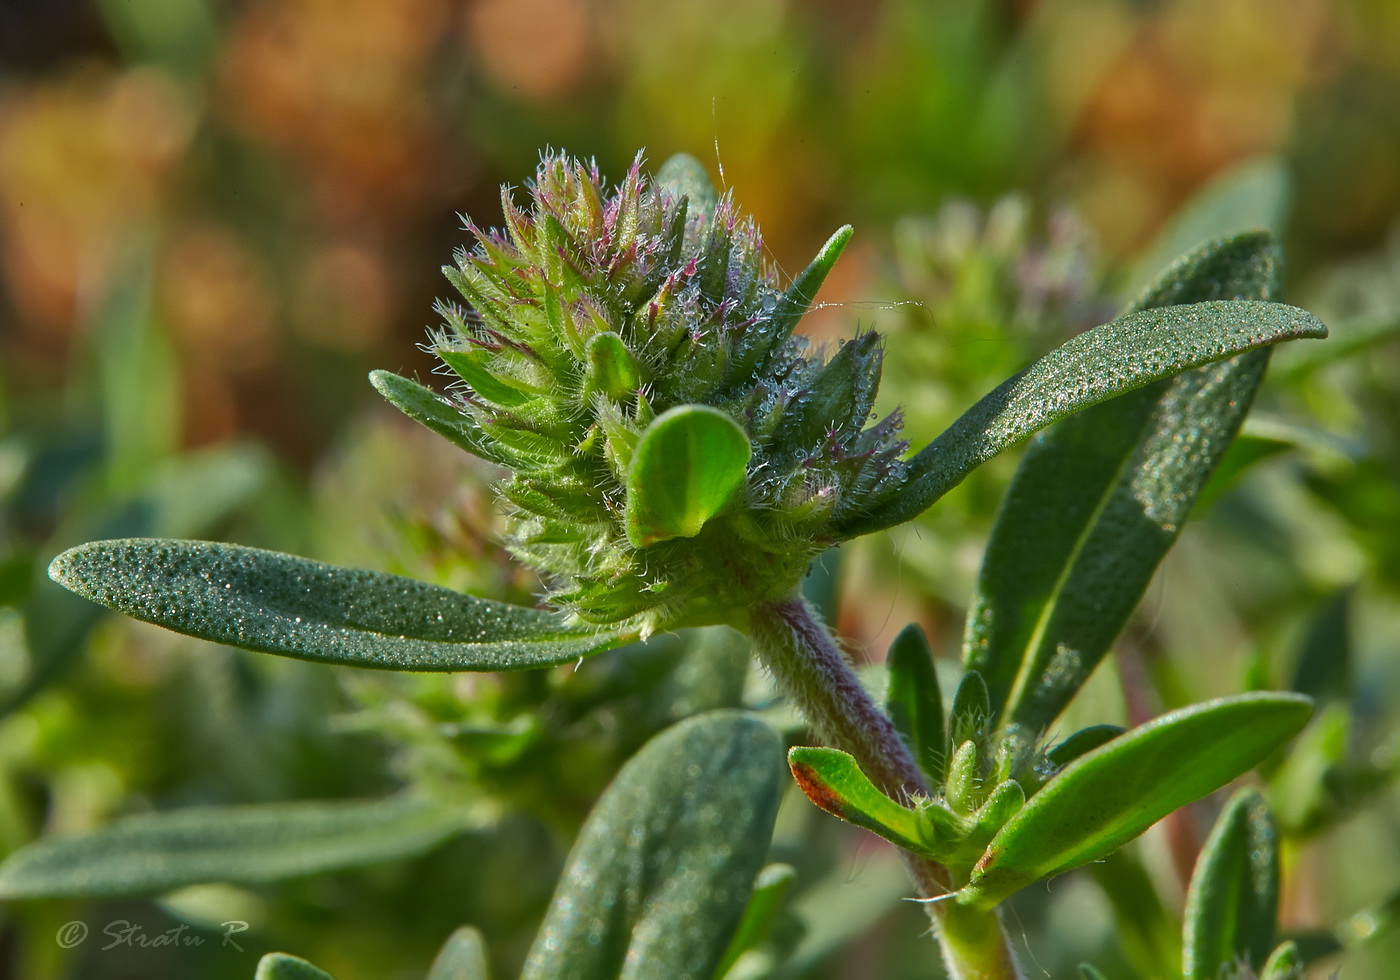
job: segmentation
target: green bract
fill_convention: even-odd
[[[638,160],[621,184],[607,192],[596,169],[560,155],[541,161],[524,210],[504,196],[505,230],[488,232],[468,224],[478,243],[444,271],[468,305],[438,304],[446,324],[432,347],[461,382],[442,402],[403,379],[377,375],[376,384],[397,406],[476,453],[513,470],[500,489],[509,518],[508,547],[546,576],[553,601],[591,622],[624,625],[644,635],[660,627],[728,621],[734,610],[790,589],[814,555],[833,541],[832,523],[871,510],[898,487],[901,470],[898,414],[867,427],[880,375],[881,350],[873,333],[846,344],[829,360],[792,332],[851,234],[843,227],[787,290],[780,288],[753,223],[738,213],[727,196],[716,201],[699,165],[680,159],[657,182],[644,177]]]

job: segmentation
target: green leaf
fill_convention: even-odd
[[[850,538],[891,527],[918,516],[987,460],[1046,426],[1093,405],[1176,374],[1284,340],[1326,337],[1326,327],[1308,312],[1282,304],[1250,301],[1216,301],[1149,309],[1127,315],[1075,337],[997,387],[906,463],[906,482],[889,502],[867,514],[854,516],[835,528],[841,538]]]
[[[1260,980],[1302,980],[1304,963],[1297,944],[1291,940],[1279,945],[1268,958],[1259,975]]]
[[[399,576],[329,565],[285,554],[219,543],[140,538],[88,543],[58,555],[49,568],[50,577],[72,591],[108,607],[185,634],[243,648],[321,662],[383,669],[429,671],[492,670],[536,667],[573,661],[621,642],[619,635],[568,624],[563,615],[473,597]]]
[[[1091,964],[1081,963],[1078,968],[1080,980],[1107,980],[1107,976]]]
[[[1138,835],[1167,814],[1223,786],[1257,764],[1300,730],[1312,712],[1310,700],[1293,694],[1253,693],[1213,701],[1171,712],[1137,728],[1078,759],[1051,780],[1010,820],[987,848],[958,901],[988,910],[1020,888],[1104,857]]]
[[[910,624],[903,629],[891,645],[887,656],[888,682],[886,709],[894,725],[932,785],[941,785],[948,754],[942,697],[930,648],[923,630],[916,624]]]
[[[1104,724],[1086,727],[1064,739],[1046,752],[1046,758],[1058,768],[1062,768],[1091,751],[1124,734],[1125,730],[1120,726]]]
[[[945,799],[955,813],[966,816],[972,813],[981,805],[983,785],[981,760],[976,741],[968,739],[959,744],[950,759],[944,790]]]
[[[676,198],[688,198],[690,214],[712,212],[717,202],[716,192],[706,169],[694,156],[684,153],[677,153],[666,160],[655,175],[655,184]]]
[[[803,382],[806,390],[802,397],[790,403],[772,440],[772,444],[806,447],[820,443],[836,419],[855,419],[862,422],[871,412],[878,389],[882,355],[879,335],[867,332],[843,344],[828,362]]]
[[[482,364],[472,351],[438,347],[435,352],[439,358],[470,386],[477,395],[500,406],[513,407],[529,403],[534,398],[530,393],[498,377]],[[374,381],[378,389],[378,381]]]
[[[854,230],[852,226],[846,225],[838,229],[821,248],[810,264],[799,273],[779,301],[774,311],[773,318],[779,336],[785,336],[793,331],[801,318],[809,309],[829,273],[849,242]]]
[[[456,930],[439,952],[430,969],[427,980],[489,980],[488,967],[484,942],[479,932],[472,927],[464,926]]]
[[[1142,596],[1160,560],[1176,538],[1200,490],[1231,443],[1267,365],[1268,351],[1258,351],[1182,374],[1086,410],[1037,438],[1025,455],[1003,503],[986,552],[967,622],[964,658],[968,667],[984,673],[998,717],[1036,730],[1048,727],[1104,656]],[[1275,296],[1282,258],[1271,238],[1255,235],[1213,243],[1173,266],[1139,301],[1139,305],[1213,299],[1237,294]]]
[[[734,383],[747,386],[770,369],[770,360],[783,349],[783,344],[809,309],[831,269],[844,250],[853,233],[852,227],[848,225],[837,230],[823,246],[812,261],[793,281],[787,290],[777,298],[771,317],[760,320],[742,334],[734,350],[726,376]]]
[[[987,686],[981,674],[975,670],[969,670],[962,678],[954,695],[948,725],[951,743],[955,750],[970,740],[980,747],[985,745],[992,723],[990,700]]]
[[[416,855],[427,850],[479,820],[479,815],[461,804],[403,795],[380,801],[301,802],[222,807],[200,807],[121,818],[93,834],[42,839],[19,849],[0,865],[0,898],[81,897],[156,893],[190,885],[214,882],[258,883]]]
[[[721,510],[744,479],[752,448],[745,431],[727,414],[708,406],[682,405],[661,414],[642,433],[629,468],[626,490],[626,518],[629,541],[639,548],[677,537],[694,537],[711,517]]]
[[[860,769],[853,756],[834,748],[798,746],[789,750],[788,763],[799,788],[816,806],[844,820],[878,835],[905,849],[918,853],[929,853],[923,843],[923,823],[917,811],[900,805],[883,794]]]
[[[691,717],[654,737],[627,763],[595,807],[578,838],[522,974],[522,980],[646,980],[653,977],[710,980],[741,921],[753,884],[766,856],[783,785],[781,744],[775,732],[751,714],[727,709]]]
[[[370,382],[382,396],[406,415],[467,451],[487,461],[510,467],[519,467],[522,461],[509,455],[496,443],[487,438],[471,417],[433,390],[389,371],[377,370],[369,374]]]
[[[1174,910],[1168,910],[1156,886],[1135,850],[1122,849],[1083,869],[1094,879],[1111,906],[1115,928],[1115,942],[1122,949],[1126,963],[1135,977],[1181,977],[1181,924]]]
[[[715,980],[723,980],[735,962],[745,953],[763,944],[772,932],[787,893],[797,876],[796,870],[788,864],[771,864],[763,868],[755,880],[752,893],[739,926],[723,958],[713,974]]]
[[[1187,896],[1183,941],[1183,969],[1186,980],[1216,980],[1226,966],[1245,962],[1258,971],[1273,947],[1279,898],[1279,862],[1277,848],[1278,828],[1261,794],[1247,788],[1233,796],[1216,823],[1198,859]]]
[[[601,393],[616,401],[621,401],[634,394],[642,382],[641,368],[619,335],[609,330],[595,335],[589,340],[587,347],[588,367],[585,391]]]
[[[1279,821],[1291,836],[1304,837],[1317,833],[1338,815],[1336,801],[1331,798],[1340,786],[1340,776],[1354,725],[1349,704],[1338,702],[1325,704],[1270,777],[1271,794],[1275,801],[1275,813]],[[1341,813],[1346,814],[1349,808],[1343,807]]]
[[[256,969],[255,980],[335,980],[332,976],[316,967],[307,961],[284,953],[269,953],[261,958]]]

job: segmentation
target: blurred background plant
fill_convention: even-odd
[[[1334,339],[1280,350],[1250,421],[1117,650],[1063,723],[1130,721],[1246,686],[1295,686],[1328,705],[1267,781],[1284,837],[1282,925],[1324,974],[1381,980],[1400,951],[1387,898],[1400,882],[1400,800],[1393,789],[1400,723],[1400,149],[1400,8],[1387,0],[979,0],[710,0],[414,0],[404,3],[16,0],[0,5],[0,711],[0,852],[50,832],[90,830],[117,815],[188,805],[375,796],[423,778],[457,783],[482,805],[472,827],[422,858],[264,885],[199,887],[148,900],[23,902],[0,907],[0,974],[37,978],[248,977],[254,952],[292,949],[347,979],[418,976],[451,929],[468,921],[484,931],[500,977],[519,965],[582,816],[620,763],[669,722],[715,706],[762,706],[798,735],[728,633],[680,634],[570,669],[516,675],[386,676],[255,657],[106,616],[47,582],[42,569],[59,549],[86,539],[141,534],[206,537],[272,547],[526,602],[537,587],[496,548],[490,471],[385,407],[364,379],[371,366],[427,374],[434,362],[418,350],[463,213],[496,224],[498,184],[531,172],[542,145],[562,146],[620,177],[640,144],[654,164],[679,150],[699,155],[758,219],[776,264],[793,273],[838,223],[859,229],[804,327],[819,337],[847,336],[857,321],[890,335],[882,409],[904,404],[912,442],[921,445],[1006,374],[1112,312],[1166,260],[1214,233],[1265,226],[1282,234],[1291,262],[1288,299],[1321,315]],[[769,940],[773,976],[914,978],[937,974],[892,855],[796,800],[783,805],[772,856],[798,868],[788,912]],[[887,643],[909,621],[922,623],[951,674],[981,549],[1015,455],[987,465],[917,523],[828,554],[808,582],[875,677]],[[1039,970],[1062,977],[1087,958],[1113,976],[1170,976],[1190,869],[1222,800],[1179,813],[1112,861],[1011,903]],[[73,920],[139,922],[147,933],[246,919],[245,957],[221,947],[61,949],[53,935]]]

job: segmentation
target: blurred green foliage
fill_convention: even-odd
[[[363,376],[372,365],[426,374],[432,361],[415,353],[454,244],[454,210],[495,224],[497,183],[530,171],[542,145],[561,146],[620,176],[636,147],[700,155],[761,220],[775,264],[792,272],[840,222],[858,231],[809,328],[820,339],[847,335],[858,318],[890,336],[882,409],[903,405],[918,445],[1004,376],[1114,311],[1166,255],[1243,226],[1279,230],[1292,260],[1287,299],[1317,313],[1333,331],[1327,344],[1280,349],[1249,421],[1110,659],[1056,729],[1134,720],[1242,688],[1295,687],[1327,705],[1263,785],[1281,833],[1280,929],[1320,971],[1383,980],[1399,952],[1400,804],[1393,789],[1400,729],[1400,100],[1400,8],[1387,0],[1055,0],[834,2],[830,0],[473,0],[142,3],[22,0],[0,8],[0,853],[49,833],[91,831],[115,817],[195,805],[385,797],[404,784],[449,783],[483,807],[479,823],[421,858],[267,884],[199,886],[152,899],[20,902],[0,906],[0,973],[30,978],[247,977],[262,951],[291,949],[347,980],[424,975],[438,948],[464,922],[482,931],[496,977],[522,964],[572,841],[609,778],[657,731],[700,711],[748,704],[800,734],[732,633],[672,634],[571,669],[512,675],[390,676],[258,658],[105,616],[43,577],[51,556],[85,539],[146,534],[204,537],[289,550],[528,604],[538,587],[494,547],[493,472],[381,407]],[[796,872],[744,976],[917,978],[939,971],[891,855],[789,796],[768,855]],[[1113,978],[1179,972],[1181,913],[1194,862],[1222,799],[1179,812],[1122,854],[1013,899],[1009,914],[1047,975],[1069,977],[1086,960]],[[906,622],[920,622],[949,681],[983,544],[1016,460],[984,466],[917,524],[842,547],[808,581],[843,632],[875,662]],[[114,920],[213,937],[203,947],[101,947]],[[241,952],[216,942],[227,920],[248,921]],[[96,934],[70,950],[54,939],[74,919]]]

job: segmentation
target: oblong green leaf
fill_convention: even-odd
[[[316,967],[308,961],[283,953],[269,953],[261,958],[256,969],[255,980],[335,980],[332,976]]]
[[[521,980],[648,980],[655,977],[710,980],[742,918],[755,879],[765,860],[783,784],[781,744],[775,732],[751,714],[725,709],[691,717],[656,736],[626,764],[590,815],[569,857],[564,874],[525,965]]]
[[[924,853],[922,822],[917,811],[900,805],[883,794],[860,769],[855,759],[847,753],[833,748],[797,746],[788,753],[789,766],[800,789],[818,807],[844,820],[878,835],[907,850]]]
[[[822,247],[815,258],[794,279],[787,290],[776,298],[773,311],[767,318],[761,318],[742,334],[734,350],[726,377],[737,383],[750,384],[753,378],[766,372],[770,366],[769,361],[783,350],[783,341],[792,334],[800,320],[810,308],[827,276],[853,235],[853,227],[846,225],[837,230]]]
[[[137,538],[94,542],[64,552],[53,560],[48,573],[56,582],[94,602],[181,633],[229,645],[313,661],[370,668],[421,671],[497,670],[536,667],[572,661],[620,642],[620,635],[569,624],[563,615],[477,598],[400,576],[324,564],[281,553],[218,543]]]
[[[888,503],[865,515],[853,516],[835,529],[845,539],[888,528],[916,517],[983,463],[1042,428],[1083,409],[1183,371],[1285,340],[1326,337],[1326,327],[1309,312],[1282,304],[1252,301],[1215,301],[1138,311],[1078,335],[993,390],[907,463],[905,484]]]
[[[628,539],[638,548],[674,538],[695,536],[709,519],[721,510],[744,479],[752,448],[745,431],[726,413],[705,405],[682,405],[664,412],[649,425],[639,440],[630,465],[626,487],[626,519]]]
[[[499,465],[517,467],[522,461],[506,454],[499,444],[489,440],[471,418],[438,393],[416,382],[385,370],[374,370],[369,375],[371,383],[382,396],[406,415],[474,455]]]
[[[948,754],[942,697],[930,647],[922,628],[916,624],[909,624],[896,637],[887,654],[888,686],[885,702],[887,711],[896,729],[908,745],[915,760],[933,785],[941,785]]]
[[[427,980],[489,980],[488,967],[484,942],[478,930],[467,925],[457,929],[443,946],[431,966]]]
[[[1181,374],[1083,411],[1037,438],[1027,451],[1001,509],[987,549],[967,623],[964,658],[968,667],[984,673],[998,717],[1036,729],[1047,728],[1103,657],[1142,596],[1160,560],[1176,538],[1198,494],[1233,440],[1267,366],[1268,351],[1255,352]],[[1277,296],[1283,256],[1269,235],[1247,235],[1208,244],[1169,269],[1137,302],[1140,307],[1246,296],[1265,300]],[[1033,550],[1023,546],[1030,537],[1038,543]]]
[[[1215,980],[1226,968],[1242,962],[1259,971],[1273,948],[1279,897],[1278,828],[1262,796],[1255,790],[1245,788],[1232,797],[1214,827],[1198,859],[1188,891],[1183,936],[1183,970],[1186,980]]]
[[[480,819],[480,815],[460,804],[405,795],[379,801],[301,802],[222,807],[198,807],[122,818],[91,834],[43,839],[14,851],[0,866],[0,898],[82,897],[156,893],[190,885],[217,882],[253,883],[270,881],[409,856],[427,850]]]
[[[852,226],[846,224],[833,233],[814,258],[794,279],[775,308],[773,319],[780,335],[791,333],[801,318],[809,309],[822,285],[852,237],[854,230]]]
[[[1301,729],[1311,715],[1311,700],[1294,694],[1254,693],[1216,700],[1171,712],[1135,729],[1078,759],[1049,781],[1001,830],[978,862],[958,901],[988,910],[1020,888],[1102,858],[1135,837],[1170,812],[1217,789],[1253,767]]]

